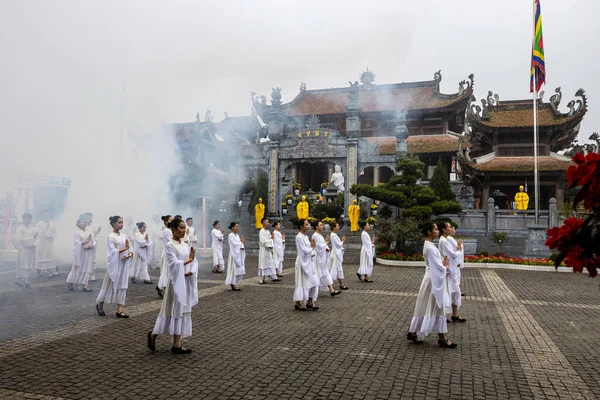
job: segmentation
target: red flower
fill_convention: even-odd
[[[544,244],[551,249],[557,249],[561,252],[575,244],[576,237],[577,233],[584,221],[575,217],[572,217],[564,221],[564,226],[548,229],[548,238]]]
[[[596,153],[589,153],[585,156],[581,153],[576,153],[572,159],[576,166],[571,166],[567,169],[566,176],[570,187],[581,186],[580,192],[576,198],[575,204],[584,199],[584,208],[589,209],[600,207],[600,154]]]

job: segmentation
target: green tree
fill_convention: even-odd
[[[259,198],[263,198],[263,204],[267,205],[268,185],[268,177],[265,171],[259,171],[258,177],[255,179],[249,179],[245,181],[243,185],[241,190],[242,194],[248,193],[252,192],[251,200],[248,206],[248,212],[253,215],[254,213],[254,208],[257,203]]]
[[[440,197],[441,200],[455,200],[455,196],[451,188],[446,171],[440,159],[435,167],[434,172],[430,180],[429,185],[433,190],[436,195]]]
[[[393,176],[388,182],[376,187],[366,184],[353,185],[349,191],[358,196],[365,196],[400,208],[402,217],[409,218],[423,219],[433,215],[441,214],[451,212],[458,212],[463,208],[454,200],[443,200],[437,195],[431,187],[424,185],[417,184],[417,182],[423,175],[424,164],[415,156],[407,155],[398,159],[396,165],[396,170],[401,174]]]

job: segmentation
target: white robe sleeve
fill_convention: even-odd
[[[367,232],[362,231],[364,232],[361,235],[362,245],[364,248],[366,252],[368,257],[372,260],[373,256],[373,247],[374,247],[370,237]]]
[[[332,244],[332,248],[334,255],[337,259],[340,264],[343,263],[343,255],[344,249],[342,240],[341,240],[337,234],[331,234],[330,236],[330,240]]]
[[[279,231],[275,231],[274,234],[275,239],[274,240],[274,247],[277,253],[279,260],[282,260],[284,256],[285,243],[283,241],[281,233]]]
[[[120,258],[121,254],[120,254],[119,249],[115,244],[110,234],[107,238],[107,272],[111,280],[116,283],[118,279],[119,271],[118,272]]]
[[[19,243],[21,247],[34,247],[35,245],[35,241],[33,237],[26,234],[28,232],[24,229],[20,229],[22,228],[20,226],[18,230],[17,228],[17,235]]]
[[[188,298],[184,264],[184,261],[180,259],[180,256],[172,244],[168,244],[165,249],[165,260],[167,264],[171,284],[175,295],[180,303],[185,307],[190,306],[190,298]]]
[[[231,232],[228,237],[228,241],[233,262],[235,266],[239,268],[239,267],[243,266],[243,260],[242,254],[243,250],[241,250],[242,246],[242,243],[238,236]]]
[[[80,235],[76,232],[74,236],[73,251],[74,266],[80,267],[82,265],[83,243],[84,239],[82,239]]]
[[[440,252],[442,256],[446,256],[452,261],[456,264],[458,264],[458,261],[462,254],[462,250],[460,251],[456,250],[453,245],[451,241],[446,238],[440,238]]]
[[[430,272],[432,285],[432,294],[436,301],[438,308],[445,309],[446,291],[447,280],[446,279],[446,269],[442,263],[442,258],[437,248],[433,244],[432,246],[425,248],[424,255],[430,268]]]
[[[310,275],[314,274],[314,265],[312,257],[313,250],[311,246],[310,242],[306,236],[302,237],[299,234],[296,238],[296,244],[298,255],[299,262],[302,269],[304,273]]]

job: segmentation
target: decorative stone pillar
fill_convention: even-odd
[[[357,183],[358,178],[357,174],[358,168],[358,144],[361,128],[360,111],[358,99],[359,91],[358,82],[351,83],[350,90],[348,97],[348,103],[346,107],[346,125],[347,147],[347,168],[346,172],[347,179],[345,187],[344,202],[344,214],[346,214],[349,206],[356,196],[350,194],[350,188]]]
[[[496,229],[496,211],[494,198],[490,197],[487,202],[487,234],[489,235],[495,231]]]
[[[396,149],[396,155],[400,157],[407,155],[407,144],[406,139],[408,135],[408,130],[406,126],[406,111],[399,111],[396,113],[397,121],[397,125],[395,129],[395,135],[397,140]]]
[[[380,182],[380,167],[376,166],[374,167],[373,168],[373,186],[378,186]]]
[[[548,228],[558,227],[557,199],[553,198],[550,198],[549,203],[549,211]]]
[[[279,210],[279,184],[278,186],[279,178],[278,174],[279,166],[278,160],[279,146],[279,142],[269,142],[269,170],[268,177],[269,175],[268,194],[268,204],[267,211],[270,216],[277,215]]]

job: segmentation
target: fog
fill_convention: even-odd
[[[376,74],[375,84],[431,80],[435,71],[442,70],[442,92],[454,93],[470,73],[475,73],[475,94],[479,100],[491,90],[503,100],[529,97],[529,72],[532,32],[532,3],[520,0],[489,2],[470,0],[416,2],[400,1],[242,1],[50,1],[4,0],[0,20],[0,40],[3,60],[0,64],[0,127],[2,134],[0,183],[1,199],[6,189],[17,187],[20,174],[31,174],[69,177],[72,181],[67,210],[60,223],[61,251],[67,256],[77,214],[90,210],[107,234],[109,215],[132,215],[135,221],[150,219],[153,214],[186,213],[166,203],[161,210],[153,206],[156,197],[168,199],[168,179],[178,171],[178,156],[168,134],[146,143],[147,150],[139,150],[125,133],[121,153],[121,135],[127,125],[135,124],[143,135],[154,132],[166,123],[194,121],[196,113],[211,109],[216,122],[222,119],[225,111],[231,116],[250,115],[250,91],[269,96],[272,87],[282,87],[282,102],[292,101],[302,80],[310,89],[346,86],[368,68]],[[600,62],[597,42],[598,26],[592,19],[600,10],[598,2],[590,0],[542,0],[542,9],[547,76],[546,101],[557,85],[563,88],[562,112],[579,87],[585,88],[591,109],[584,119],[579,137],[583,140],[600,127],[600,117],[594,107],[598,104],[600,85],[592,72]]]

